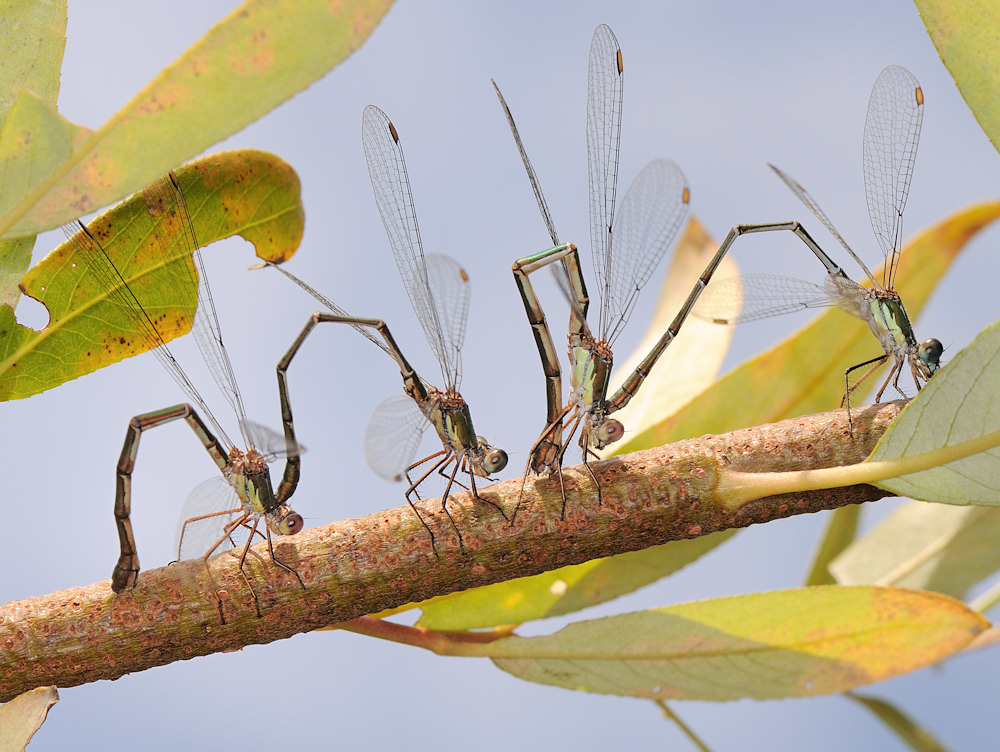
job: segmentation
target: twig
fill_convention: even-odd
[[[557,479],[544,476],[527,482],[521,512],[512,527],[489,505],[475,502],[468,494],[453,495],[448,507],[463,533],[465,554],[435,499],[423,502],[421,510],[436,529],[440,558],[435,558],[426,532],[406,505],[361,518],[339,522],[275,541],[275,555],[296,570],[306,586],[303,590],[295,576],[270,563],[265,547],[245,565],[258,596],[262,615],[258,617],[252,595],[242,583],[235,557],[226,554],[209,561],[219,591],[216,597],[200,560],[142,572],[136,589],[114,596],[107,581],[0,606],[0,702],[42,684],[66,687],[122,675],[182,659],[268,642],[459,590],[522,577],[593,559],[779,518],[878,499],[888,494],[871,486],[783,494],[750,502],[732,511],[715,495],[719,479],[726,471],[769,472],[838,466],[865,459],[902,406],[895,402],[854,411],[854,437],[850,437],[844,410],[677,443],[604,460],[592,465],[601,484],[603,505],[588,475],[573,467],[564,470],[568,503],[565,520],[559,518],[562,503]],[[516,503],[522,480],[513,479],[480,490],[487,499],[511,511]]]

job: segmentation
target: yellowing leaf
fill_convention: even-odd
[[[0,3],[0,17],[5,20],[0,26],[0,120],[6,120],[17,97],[26,89],[51,108],[55,106],[60,84],[60,72],[65,44],[66,16],[66,5],[64,0],[41,3],[30,0],[6,0]],[[0,240],[0,303],[15,307],[19,298],[18,285],[29,265],[34,241],[33,234],[14,240]],[[4,122],[0,146],[8,148],[9,133],[16,130]],[[6,191],[7,181],[6,175],[0,181],[1,190]]]
[[[18,325],[10,308],[0,306],[0,400],[24,398],[147,349],[145,341],[138,337],[128,317],[77,256],[67,241],[46,256],[23,278],[22,291],[46,305],[51,320],[40,332]],[[238,233],[255,244],[258,257],[279,262],[291,256],[302,237],[304,219],[298,178],[292,168],[274,155],[250,150],[213,154],[176,171],[189,206],[197,237],[203,245]],[[132,197],[94,220],[90,226],[152,318],[166,341],[189,331],[197,300],[195,285],[179,290],[170,264],[191,263],[190,254],[170,255],[148,243],[152,222],[140,197]],[[180,244],[173,244],[170,250],[177,251]]]
[[[730,700],[744,698],[764,699],[818,695],[846,690],[928,666],[963,648],[990,625],[987,620],[958,601],[937,594],[890,588],[858,587],[815,587],[702,601],[573,624],[548,637],[507,638],[482,646],[482,654],[489,655],[502,670],[529,681],[592,692],[661,699]]]
[[[0,215],[4,214],[69,158],[74,148],[78,148],[91,132],[62,119],[52,106],[29,91],[22,90],[18,95],[8,116],[0,128]]]
[[[0,215],[51,174],[86,136],[87,131],[64,120],[56,113],[54,106],[37,97],[31,91],[21,90],[17,95],[8,115],[0,127]],[[19,297],[18,287],[30,262],[35,236],[31,235],[22,238],[0,241],[0,302],[15,308]]]
[[[986,329],[928,382],[921,392],[896,419],[876,447],[870,458],[872,462],[895,459],[940,449],[984,436],[1000,429],[1000,406],[996,399],[1000,383],[1000,321]],[[878,483],[882,487],[898,495],[953,504],[1000,505],[1000,449],[992,449],[960,460]]]
[[[77,147],[47,179],[31,190],[0,218],[0,235],[15,237],[55,227],[148,185],[171,168],[247,125],[326,73],[361,45],[386,11],[391,0],[247,0],[154,79],[106,123]]]
[[[48,710],[59,700],[56,688],[51,686],[37,688],[22,694],[0,706],[0,750],[23,750],[35,733],[45,720]]]
[[[417,625],[425,628],[454,631],[518,624],[537,619],[569,613],[607,601],[636,590],[681,569],[730,537],[736,531],[725,531],[718,533],[675,542],[558,569],[539,575],[522,578],[459,592],[420,604],[423,613]]]
[[[932,40],[941,58],[980,125],[995,147],[1000,151],[1000,102],[996,96],[1000,87],[1000,50],[996,44],[1000,34],[1000,16],[991,0],[914,0]]]
[[[620,451],[629,452],[708,433],[722,433],[734,429],[832,409],[839,405],[844,389],[844,369],[878,354],[880,347],[864,322],[833,308],[788,339],[734,370],[674,415],[666,418],[653,428],[627,440]],[[905,303],[910,319],[914,320],[936,284],[965,244],[980,230],[1000,216],[1000,202],[990,202],[965,208],[918,234],[906,244],[895,276],[896,286]],[[766,394],[768,399],[749,399],[748,395]]]
[[[0,17],[5,21],[0,27],[0,119],[5,118],[19,90],[28,89],[48,104],[55,105],[58,96],[67,22],[65,0],[51,0],[47,2],[32,0],[4,0],[0,5]]]
[[[32,250],[37,236],[32,235],[14,240],[0,240],[0,306],[5,305],[15,308],[20,296],[19,284],[30,263]]]
[[[912,501],[896,510],[866,535],[851,545],[829,567],[841,585],[868,584],[891,585],[939,592],[962,599],[970,587],[1000,568],[1000,547],[996,543],[1000,536],[1000,509],[977,507],[956,507]]]

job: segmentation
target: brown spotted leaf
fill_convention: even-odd
[[[12,309],[0,305],[0,400],[24,398],[148,349],[147,343],[136,333],[127,315],[80,260],[70,242],[65,242],[46,256],[23,278],[22,291],[45,305],[51,317],[47,326],[39,332],[16,323]],[[254,243],[259,258],[280,262],[293,254],[301,239],[305,222],[298,177],[292,168],[276,156],[263,152],[247,150],[213,154],[176,170],[188,204],[199,243],[206,244],[237,234]],[[149,241],[151,221],[142,198],[136,195],[94,219],[89,226],[156,324],[165,342],[190,330],[198,295],[193,283],[186,289],[178,286],[171,264],[191,264],[191,255],[169,256]],[[179,250],[180,244],[171,244],[171,250]]]

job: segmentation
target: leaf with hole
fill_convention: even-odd
[[[143,338],[135,336],[130,320],[77,257],[70,242],[64,242],[25,275],[21,291],[45,304],[50,316],[49,325],[38,331],[19,325],[10,307],[0,306],[0,400],[25,398],[147,349]],[[292,255],[301,240],[304,224],[299,181],[294,169],[272,154],[246,150],[213,154],[176,170],[189,206],[199,242],[203,245],[237,234],[254,243],[258,257],[279,263]],[[191,255],[164,259],[157,244],[150,242],[151,220],[139,195],[102,214],[89,225],[132,288],[142,299],[166,341],[189,331],[198,296],[193,282],[187,290],[177,287],[170,264],[191,263]]]

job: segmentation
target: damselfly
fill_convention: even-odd
[[[720,323],[739,323],[812,307],[834,305],[866,321],[882,347],[884,353],[845,370],[845,393],[841,404],[847,406],[850,425],[850,395],[890,358],[894,363],[876,396],[878,402],[891,381],[900,396],[907,397],[897,383],[905,365],[909,366],[917,391],[939,368],[943,347],[940,341],[932,338],[918,344],[899,294],[893,288],[902,242],[902,217],[911,181],[922,118],[924,95],[915,77],[903,67],[894,64],[881,71],[870,98],[863,138],[864,176],[870,220],[884,257],[883,275],[880,282],[848,244],[816,202],[800,184],[772,164],[772,169],[838,240],[864,272],[872,288],[858,285],[814,243],[809,246],[828,270],[824,288],[806,281],[771,275],[745,275],[736,282],[724,280],[716,283],[695,309],[695,314]],[[737,311],[731,304],[740,297],[734,290],[736,283],[742,286],[742,311]],[[862,376],[851,385],[851,372],[867,367]]]
[[[514,263],[513,272],[536,340],[546,380],[547,416],[545,429],[532,447],[525,474],[548,472],[558,474],[565,513],[565,497],[561,468],[568,441],[579,427],[584,464],[601,491],[588,459],[624,435],[622,422],[609,417],[629,403],[677,332],[720,262],[736,238],[747,233],[788,230],[809,238],[797,222],[734,225],[665,333],[612,397],[607,397],[612,367],[612,344],[627,322],[640,291],[684,224],[691,195],[685,178],[677,164],[665,159],[654,160],[642,171],[627,192],[616,216],[615,209],[622,98],[622,54],[609,27],[601,25],[594,31],[589,60],[587,122],[591,233],[594,263],[600,285],[600,317],[597,337],[591,332],[586,319],[589,301],[576,246],[560,241],[537,178],[505,100],[494,83],[554,247]],[[561,403],[561,372],[547,321],[528,275],[548,264],[570,304],[569,347],[571,390],[567,404]]]
[[[381,109],[370,105],[363,110],[363,144],[376,201],[409,299],[440,367],[445,385],[443,390],[429,384],[415,372],[398,347],[383,320],[352,317],[331,300],[280,267],[271,264],[335,313],[314,313],[282,362],[286,367],[317,322],[337,322],[351,325],[398,362],[406,394],[390,398],[376,408],[365,437],[366,461],[378,475],[391,480],[408,480],[405,498],[430,535],[433,551],[437,553],[435,534],[413,503],[410,495],[420,498],[416,488],[435,471],[447,479],[441,505],[457,534],[460,548],[464,548],[463,538],[446,505],[459,472],[467,473],[473,498],[503,510],[478,494],[475,477],[487,478],[507,466],[507,454],[476,433],[468,406],[459,391],[462,374],[461,351],[464,340],[469,300],[469,276],[451,257],[438,254],[424,255],[403,154],[395,127]],[[414,462],[421,435],[432,425],[442,444],[442,449]],[[422,473],[414,480],[411,472],[421,467]],[[375,328],[381,339],[371,333]]]
[[[254,535],[266,538],[272,560],[302,582],[295,570],[275,557],[270,534],[293,535],[303,528],[303,519],[287,504],[299,480],[300,459],[285,388],[279,388],[285,420],[283,437],[249,423],[221,333],[189,211],[176,174],[172,173],[140,193],[152,225],[149,234],[141,241],[145,252],[158,254],[173,272],[173,283],[180,289],[197,289],[197,307],[191,329],[213,377],[235,413],[246,450],[237,449],[168,348],[157,326],[158,319],[149,314],[130,286],[127,278],[103,248],[98,234],[81,223],[64,227],[77,255],[106,292],[124,312],[137,337],[141,337],[191,401],[132,418],[118,465],[115,518],[120,541],[120,555],[110,580],[115,593],[135,586],[140,569],[131,519],[131,480],[141,435],[146,430],[181,418],[187,422],[223,474],[211,487],[204,484],[196,489],[194,506],[211,498],[210,508],[200,507],[200,517],[183,526],[179,549],[181,557],[200,556],[205,560],[214,553],[234,545],[234,537],[247,537],[240,558],[240,572],[256,602],[256,595],[243,567]],[[206,528],[217,531],[201,550],[195,550],[185,529],[210,522]],[[285,470],[277,489],[273,489],[267,462],[278,456],[285,456]],[[262,517],[265,523],[263,534],[257,528]]]

